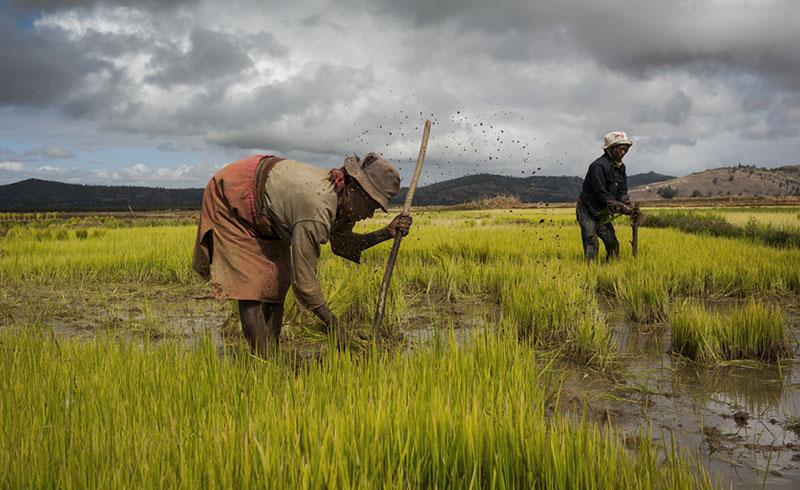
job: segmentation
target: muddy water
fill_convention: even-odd
[[[641,427],[651,427],[654,434],[669,442],[672,436],[681,447],[692,450],[716,480],[734,488],[800,488],[800,429],[792,424],[798,424],[800,413],[800,351],[795,350],[794,360],[777,365],[754,363],[741,363],[717,369],[707,369],[668,354],[670,343],[668,329],[653,327],[641,328],[618,324],[616,331],[628,376],[607,388],[618,400],[610,406],[615,410],[613,422],[629,434],[636,434]]]
[[[403,339],[406,346],[411,348],[438,340],[446,340],[451,334],[459,344],[465,342],[472,336],[494,330],[499,316],[499,308],[495,305],[476,300],[467,302],[451,303],[439,303],[429,301],[414,310],[417,314],[409,319],[409,324],[403,331]]]

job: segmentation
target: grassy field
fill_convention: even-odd
[[[295,370],[283,364],[266,364],[244,356],[237,359],[221,357],[208,340],[190,351],[171,344],[143,347],[102,339],[87,342],[63,341],[29,333],[5,332],[0,337],[1,390],[0,417],[4,436],[0,445],[0,481],[4,487],[251,487],[389,487],[608,488],[680,488],[709,486],[701,470],[696,477],[673,448],[665,448],[669,457],[662,463],[646,438],[632,450],[626,450],[617,435],[583,419],[572,420],[552,412],[558,400],[558,382],[549,368],[518,342],[489,337],[462,347],[450,342],[402,356],[400,352],[356,358],[343,353]]]
[[[800,250],[736,238],[716,237],[664,228],[641,228],[638,258],[630,256],[628,219],[616,220],[623,258],[611,263],[584,264],[573,209],[416,212],[412,234],[404,240],[387,307],[385,336],[373,343],[371,326],[389,243],[366,252],[359,266],[332,256],[326,246],[318,271],[332,308],[356,332],[350,352],[333,351],[316,321],[288,298],[285,333],[288,347],[282,361],[263,363],[236,347],[224,356],[209,333],[187,346],[170,320],[151,306],[159,301],[192,309],[206,289],[189,268],[195,229],[183,216],[174,225],[164,216],[145,221],[42,216],[38,222],[7,215],[0,245],[0,392],[0,485],[7,487],[75,486],[253,486],[265,481],[292,487],[411,486],[586,488],[685,488],[711,485],[705,472],[665,439],[654,440],[646,429],[632,447],[617,431],[581,411],[562,411],[562,381],[573,368],[616,377],[623,373],[613,326],[620,322],[673,332],[670,350],[684,360],[708,366],[742,359],[776,364],[792,357],[794,338],[782,305],[795,301],[800,287]],[[763,223],[792,226],[798,212],[786,209]],[[421,331],[432,332],[434,340],[408,350],[408,338]],[[61,335],[56,324],[80,324],[81,336]],[[134,312],[109,312],[111,303],[135,305]],[[239,336],[234,316],[227,321],[228,336]],[[365,231],[387,222],[386,217],[363,225]],[[227,305],[218,305],[220,316],[234,311]]]

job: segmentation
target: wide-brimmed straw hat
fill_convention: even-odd
[[[622,144],[633,146],[633,140],[629,139],[626,133],[621,131],[614,131],[605,135],[604,140],[603,149],[607,149],[614,146]]]
[[[372,152],[366,155],[362,161],[354,155],[345,159],[345,169],[348,174],[355,179],[368,195],[379,204],[383,211],[387,211],[389,200],[399,192],[400,186],[400,176],[398,170],[390,164],[379,154]]]

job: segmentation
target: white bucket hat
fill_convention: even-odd
[[[629,145],[633,145],[633,141],[629,139],[626,133],[621,131],[614,131],[605,135],[604,140],[603,148],[604,150],[614,146],[622,144]]]

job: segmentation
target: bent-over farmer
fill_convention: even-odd
[[[632,215],[637,212],[628,194],[626,171],[623,159],[633,143],[623,131],[615,131],[607,134],[604,138],[603,147],[604,153],[589,165],[576,206],[577,220],[580,226],[585,260],[589,262],[595,259],[599,250],[598,237],[603,241],[608,259],[619,256],[619,245],[611,219],[613,214]]]
[[[263,356],[278,350],[285,298],[291,284],[298,302],[311,311],[341,338],[344,327],[327,306],[316,271],[321,245],[329,241],[334,254],[359,263],[361,251],[408,231],[412,221],[410,216],[398,215],[385,228],[366,234],[357,234],[352,231],[356,222],[371,217],[378,208],[386,212],[389,199],[399,192],[400,173],[377,153],[368,153],[362,161],[356,155],[345,158],[342,168],[327,170],[298,161],[272,156],[256,155],[227,165],[212,177],[205,189],[193,260],[193,269],[209,281],[215,299],[237,299],[244,334],[255,352]]]

